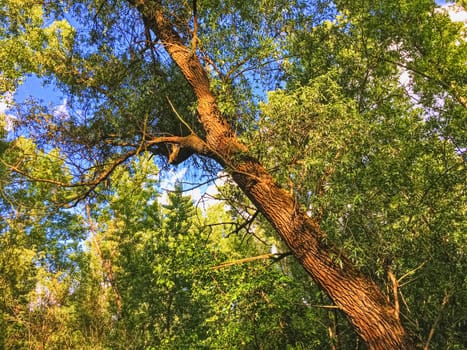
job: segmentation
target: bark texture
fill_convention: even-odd
[[[239,142],[230,126],[217,107],[215,94],[211,91],[209,77],[197,56],[181,38],[172,24],[165,17],[162,6],[158,1],[152,1],[149,8],[141,1],[129,1],[138,8],[145,22],[161,42],[168,53],[181,70],[197,97],[199,120],[204,128],[206,136],[203,141],[208,150],[205,154],[210,154],[231,172],[234,180],[243,191],[274,227],[307,272],[328,295],[339,309],[343,311],[359,335],[368,345],[370,349],[386,350],[393,349],[412,349],[411,342],[400,322],[396,309],[387,300],[376,283],[362,275],[345,256],[327,240],[318,223],[301,211],[293,196],[279,186],[259,162],[249,156],[246,146]]]

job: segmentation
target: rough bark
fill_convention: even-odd
[[[197,97],[199,120],[205,131],[204,143],[214,157],[231,172],[234,180],[242,190],[274,227],[306,271],[328,295],[339,309],[344,312],[358,334],[368,345],[371,349],[412,349],[411,343],[400,321],[394,306],[389,303],[375,282],[362,275],[343,254],[327,240],[318,223],[301,211],[293,196],[279,186],[259,162],[249,156],[246,146],[240,143],[229,125],[217,107],[215,94],[211,91],[209,77],[195,53],[190,50],[164,15],[162,8],[157,2],[153,2],[150,10],[145,10],[144,1],[139,0],[137,7],[145,22],[161,41],[168,53],[181,70]]]

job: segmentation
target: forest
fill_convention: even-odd
[[[0,29],[0,349],[144,349],[277,349],[464,350],[467,345],[467,2],[461,1],[407,0],[76,0],[1,0]]]

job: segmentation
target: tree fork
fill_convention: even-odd
[[[242,190],[274,227],[303,267],[319,286],[324,290],[339,309],[343,311],[359,335],[368,345],[370,349],[380,350],[401,349],[413,349],[412,344],[398,317],[396,310],[387,300],[375,282],[363,276],[345,256],[327,240],[318,223],[299,209],[299,205],[291,195],[279,186],[259,162],[249,157],[246,146],[239,142],[230,126],[217,107],[215,94],[211,91],[209,78],[199,59],[190,52],[189,43],[184,43],[171,23],[165,17],[160,2],[154,1],[150,11],[145,10],[144,1],[129,0],[131,4],[135,5],[152,30],[161,41],[164,47],[181,71],[192,88],[197,98],[199,119],[206,132],[206,144],[216,155],[216,159],[223,165],[231,168],[234,180]]]

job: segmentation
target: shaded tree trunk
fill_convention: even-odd
[[[408,336],[401,324],[395,308],[388,302],[375,282],[362,275],[345,256],[327,240],[318,223],[299,209],[299,205],[291,194],[280,187],[260,163],[248,155],[247,147],[239,142],[230,126],[222,115],[216,104],[216,98],[210,89],[209,77],[196,55],[177,33],[173,25],[165,17],[159,2],[153,2],[150,10],[146,10],[142,2],[129,1],[138,8],[146,25],[156,34],[168,53],[181,70],[197,98],[197,109],[199,120],[205,131],[206,154],[210,154],[230,172],[235,182],[274,227],[303,267],[314,280],[327,294],[341,311],[346,315],[358,334],[368,345],[371,349],[411,349],[412,345]],[[193,145],[193,149],[200,150]]]

